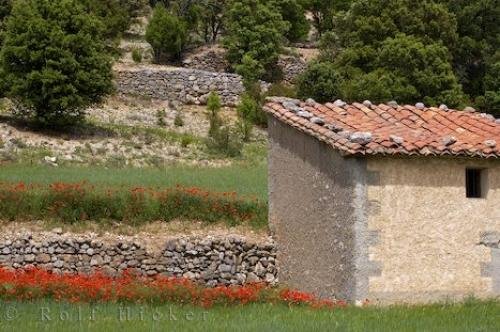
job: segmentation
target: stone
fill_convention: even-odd
[[[311,119],[313,116],[313,114],[307,111],[299,111],[298,113],[297,111],[297,116],[307,119]]]
[[[103,264],[103,260],[102,256],[98,255],[93,255],[95,256],[92,256],[90,263],[91,266],[101,266]]]
[[[443,143],[445,146],[449,146],[454,144],[458,141],[457,140],[454,136],[446,136],[444,137],[443,138]]]
[[[61,235],[63,232],[62,228],[58,227],[58,228],[51,229],[53,230],[51,232],[56,234]]]
[[[393,101],[389,101],[387,105],[391,107],[395,108],[399,107],[398,103],[396,101],[392,100]]]
[[[373,105],[371,101],[367,100],[365,100],[364,102],[363,100],[363,105],[368,108],[372,107],[372,105]]]
[[[404,139],[401,137],[394,135],[390,135],[390,140],[394,143],[398,145],[402,145],[404,143]]]
[[[266,273],[264,280],[267,283],[273,283],[275,281],[275,277],[274,275],[270,273]]]
[[[355,132],[349,136],[349,140],[353,143],[356,143],[361,145],[365,145],[371,142],[372,140],[372,134],[369,132]]]
[[[246,274],[246,282],[249,283],[257,283],[261,281],[259,277],[254,273],[252,272],[250,272]]]
[[[476,112],[475,108],[468,106],[469,107],[465,107],[463,111],[468,112]]]
[[[426,109],[425,108],[425,104],[421,102],[417,103],[416,102],[415,107],[420,110]]]
[[[306,106],[313,107],[315,107],[316,103],[316,101],[314,99],[310,98],[308,98],[305,103],[306,103]]]
[[[483,143],[487,146],[491,148],[495,148],[497,144],[495,140],[487,140]]]
[[[326,127],[332,131],[336,133],[340,133],[339,132],[343,131],[343,128],[340,126],[334,123],[330,123],[332,124],[328,124]]]
[[[441,104],[439,107],[440,110],[447,111],[449,110],[448,106],[444,104]]]
[[[333,104],[334,104],[334,106],[342,108],[346,106],[347,104],[347,103],[339,99],[335,100]]]
[[[29,254],[24,256],[24,261],[27,262],[34,262],[35,260],[35,255],[33,254]]]
[[[311,122],[320,126],[323,126],[325,123],[326,122],[322,119],[324,118],[318,117],[312,117],[310,120]]]

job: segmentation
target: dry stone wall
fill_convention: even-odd
[[[159,250],[148,249],[143,243],[127,240],[98,239],[90,235],[72,235],[51,233],[48,235],[40,236],[29,234],[18,235],[13,238],[0,239],[0,265],[7,268],[22,269],[32,267],[42,268],[58,273],[90,273],[98,270],[112,276],[131,269],[143,275],[151,276],[162,275],[188,278],[209,286],[221,284],[243,284],[251,282],[266,282],[272,284],[277,283],[276,250],[274,242],[270,239],[263,243],[256,243],[241,237],[180,237],[167,240]]]
[[[180,102],[186,104],[206,104],[210,92],[214,90],[221,98],[222,103],[227,106],[235,106],[239,101],[239,97],[244,91],[241,77],[235,74],[212,72],[197,69],[175,68],[166,67],[136,68],[133,67],[129,68],[117,69],[115,73],[115,84],[118,93],[139,95],[153,98]]]

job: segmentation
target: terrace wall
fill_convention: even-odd
[[[68,272],[73,273],[88,273],[99,270],[109,275],[115,275],[126,270],[134,270],[141,274],[151,276],[162,275],[188,278],[210,286],[218,284],[242,284],[250,282],[267,282],[273,284],[277,282],[276,253],[274,242],[270,239],[262,243],[253,242],[241,237],[186,237],[172,238],[156,249],[148,248],[146,243],[120,239],[99,239],[92,235],[72,235],[51,233],[42,235],[30,234],[0,240],[0,266],[16,269],[38,267],[58,273]]]

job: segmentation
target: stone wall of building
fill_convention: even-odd
[[[423,302],[453,298],[459,299],[471,295],[482,297],[500,295],[500,161],[435,158],[421,158],[409,159],[375,158],[368,161],[368,169],[375,175],[367,187],[367,199],[373,207],[368,215],[368,227],[377,237],[369,249],[370,258],[379,264],[381,270],[379,275],[370,277],[367,297],[385,302],[395,302],[402,301]],[[484,169],[484,198],[466,198],[466,167]]]
[[[362,235],[357,238],[355,232],[355,225],[357,218],[356,183],[363,177],[364,163],[355,159],[346,160],[329,146],[275,119],[270,116],[268,129],[270,142],[269,151],[269,222],[273,236],[278,246],[279,280],[294,288],[313,293],[321,297],[348,299],[354,301],[357,297],[356,277],[358,272],[355,266],[357,253],[356,242],[363,243]]]
[[[32,267],[38,267],[56,272],[87,273],[99,270],[110,275],[115,275],[127,269],[131,269],[148,276],[162,275],[188,278],[210,286],[218,284],[242,284],[250,282],[267,282],[273,284],[277,282],[276,251],[274,242],[270,239],[262,243],[253,242],[241,237],[183,237],[170,239],[157,249],[148,248],[146,244],[141,242],[121,239],[97,238],[91,235],[76,235],[50,233],[45,235],[35,234],[26,234],[0,239],[0,266],[18,269]]]
[[[159,99],[175,101],[187,104],[206,104],[210,92],[213,91],[219,95],[223,104],[229,106],[235,106],[239,101],[239,97],[244,91],[241,77],[235,74],[211,72],[202,70],[156,66],[144,67],[138,66],[136,67],[127,67],[115,69],[115,84],[118,93],[144,96]]]

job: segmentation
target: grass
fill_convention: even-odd
[[[284,305],[260,304],[231,307],[216,307],[209,309],[188,306],[168,305],[159,306],[143,305],[96,304],[92,305],[58,303],[50,301],[37,301],[32,303],[0,302],[0,325],[2,330],[19,331],[80,331],[84,330],[107,331],[237,331],[496,331],[500,330],[500,302],[487,302],[471,301],[461,304],[446,304],[408,307],[398,306],[383,308],[374,307],[360,308],[350,307],[331,311],[310,309],[305,307],[288,307]]]
[[[50,184],[56,182],[63,182],[72,183],[86,181],[96,186],[109,187],[135,187],[133,186],[160,188],[172,187],[178,184],[187,187],[197,187],[207,190],[218,192],[229,192],[233,191],[244,196],[254,196],[263,201],[267,201],[267,185],[266,164],[261,164],[249,166],[240,165],[218,168],[209,168],[174,166],[164,169],[147,169],[121,168],[113,169],[101,167],[54,167],[38,165],[7,164],[0,167],[0,182],[24,182],[28,184]]]

